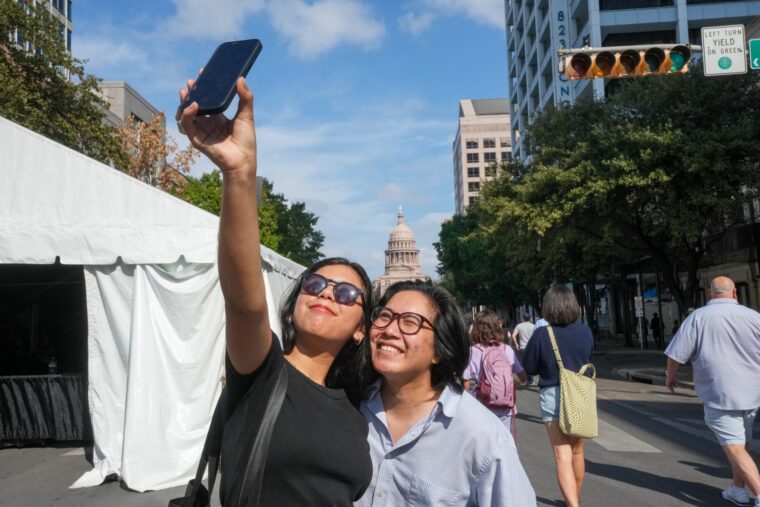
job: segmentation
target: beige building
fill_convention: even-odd
[[[457,133],[452,147],[456,206],[454,212],[458,215],[464,214],[467,207],[478,200],[482,183],[496,177],[496,168],[500,162],[511,160],[512,155],[510,135],[510,124],[507,99],[467,99],[460,101],[458,127]]]
[[[412,230],[404,222],[404,212],[399,206],[397,225],[392,229],[388,242],[388,247],[385,253],[385,274],[377,278],[372,286],[381,296],[388,287],[400,281],[414,280],[430,282],[430,278],[420,271],[419,253]]]
[[[109,105],[109,109],[106,113],[106,123],[120,129],[124,122],[131,114],[138,120],[149,124],[160,111],[151,104],[131,87],[128,83],[121,81],[108,82],[104,81],[98,84],[101,96]]]

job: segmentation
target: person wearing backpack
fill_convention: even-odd
[[[516,375],[522,385],[526,380],[526,375],[512,348],[502,343],[503,334],[498,316],[492,310],[483,310],[476,315],[470,333],[470,339],[473,344],[470,349],[470,361],[463,375],[467,388],[477,399],[497,416],[511,433],[515,435],[513,419],[516,414],[516,403],[514,378]]]

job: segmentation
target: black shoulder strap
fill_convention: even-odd
[[[264,416],[252,447],[237,500],[234,505],[239,506],[255,507],[259,506],[264,471],[272,432],[274,423],[278,416],[286,393],[288,380],[287,369],[283,360],[277,372],[274,386],[267,403]]]

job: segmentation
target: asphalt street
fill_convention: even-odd
[[[702,422],[702,407],[692,390],[682,390],[673,395],[660,386],[601,378],[598,383],[600,423],[600,438],[586,443],[587,473],[582,498],[584,506],[706,506],[730,505],[721,498],[720,492],[730,482],[730,471],[719,448]],[[91,467],[82,447],[44,447],[0,450],[0,506],[166,506],[169,499],[182,494],[184,488],[141,493],[130,491],[116,480],[94,488],[72,490],[67,487]],[[536,491],[539,506],[564,506],[556,481],[551,451],[545,431],[540,422],[536,387],[519,390],[517,442],[522,461]]]

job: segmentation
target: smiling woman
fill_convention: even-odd
[[[219,447],[222,470],[220,497],[222,504],[235,506],[324,505],[349,506],[366,490],[371,471],[366,438],[367,426],[342,387],[351,387],[355,401],[359,382],[349,381],[356,355],[357,345],[368,332],[371,303],[370,280],[362,267],[341,258],[324,259],[305,271],[287,295],[280,313],[283,332],[282,346],[271,330],[260,254],[256,184],[257,154],[253,115],[253,96],[242,77],[235,83],[239,104],[233,120],[220,115],[198,116],[198,105],[195,101],[176,116],[192,144],[219,167],[223,175],[223,192],[219,239],[219,273],[226,310],[226,386],[219,405],[224,425],[222,443],[210,442]],[[187,97],[187,89],[180,91],[180,102]]]
[[[391,286],[373,311],[370,339],[361,344],[363,356],[372,360],[364,382],[372,382],[359,409],[370,425],[369,441],[373,470],[372,482],[357,506],[371,506],[376,501],[391,505],[450,505],[528,507],[536,505],[535,494],[521,465],[511,435],[494,415],[463,390],[462,373],[469,359],[469,341],[463,320],[453,297],[442,288],[421,282],[402,282]]]

